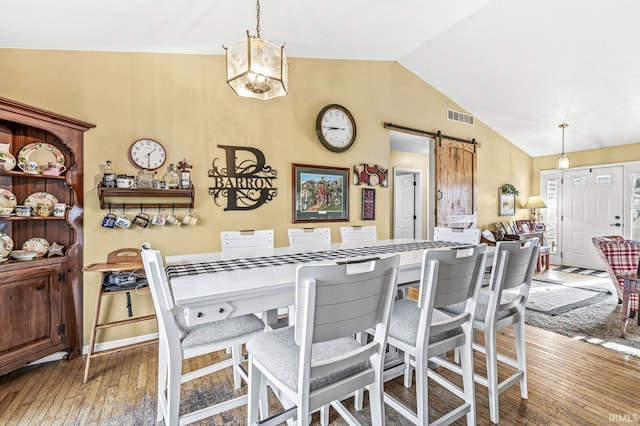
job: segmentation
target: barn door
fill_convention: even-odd
[[[437,193],[436,210],[436,226],[469,228],[476,225],[477,216],[477,184],[476,145],[469,143],[448,140],[438,137],[436,141],[436,189]]]

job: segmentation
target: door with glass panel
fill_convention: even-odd
[[[623,197],[624,191],[623,166],[613,166],[571,170],[563,171],[561,221],[562,225],[561,248],[563,265],[595,269],[601,269],[601,262],[591,242],[591,237],[605,235],[624,235],[624,220]]]

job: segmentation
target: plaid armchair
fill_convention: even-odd
[[[640,241],[628,240],[621,236],[602,236],[600,237],[593,237],[592,241],[602,261],[605,268],[613,282],[621,301],[623,294],[624,281],[616,276],[623,273],[635,272],[637,270],[640,257]],[[630,301],[630,312],[638,312],[638,294],[631,294]]]

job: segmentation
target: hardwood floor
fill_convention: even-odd
[[[521,400],[518,386],[511,387],[500,395],[500,424],[565,425],[596,425],[640,422],[640,412],[637,401],[640,390],[640,359],[630,357],[587,343],[575,340],[527,325],[526,334],[529,400]],[[83,384],[84,357],[23,368],[0,378],[0,425],[139,425],[155,423],[155,413],[157,362],[157,344],[96,358],[92,363],[91,376],[87,384]],[[186,404],[197,405],[233,391],[230,370],[183,386],[183,398]],[[455,402],[445,390],[430,382],[430,417],[435,418]],[[233,425],[245,423],[247,409],[243,408],[197,423],[204,425]],[[486,389],[476,384],[477,424],[490,425]],[[386,384],[386,390],[407,401],[415,401],[415,389],[404,389],[401,377]],[[501,350],[510,355],[514,352],[512,332],[509,328],[498,340]],[[409,424],[390,408],[386,407],[387,425]],[[225,357],[224,351],[192,360],[185,364],[185,369],[206,363],[210,357]],[[365,399],[365,409],[356,415],[364,424],[368,423],[368,406]],[[476,371],[484,373],[484,358],[476,353]],[[331,423],[337,425],[346,424],[331,410]],[[509,372],[508,367],[501,367],[501,377]],[[277,402],[272,398],[272,406],[277,409]],[[317,414],[313,419],[314,424],[318,424]],[[455,424],[465,424],[464,419]],[[240,392],[246,392],[245,384]]]

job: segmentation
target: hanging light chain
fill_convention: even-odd
[[[565,123],[563,123],[558,126],[561,128],[562,128],[562,155],[564,155],[564,150],[565,144],[564,142],[565,128],[569,126],[569,124]]]
[[[256,19],[257,24],[256,25],[257,38],[260,39],[260,2],[261,1],[257,0],[256,9],[257,14]]]

